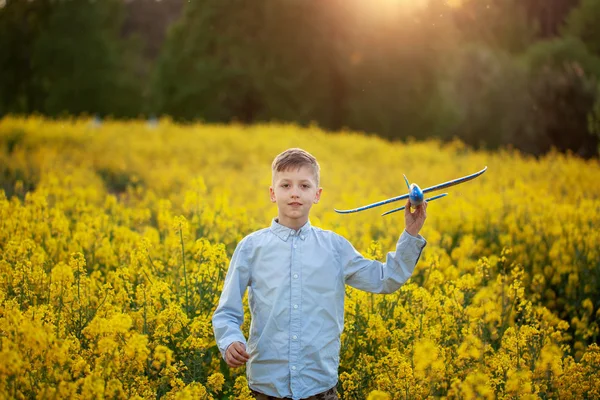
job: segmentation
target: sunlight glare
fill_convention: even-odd
[[[453,8],[457,8],[461,7],[464,2],[464,0],[446,0],[446,4],[450,7]]]

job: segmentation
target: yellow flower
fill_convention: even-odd
[[[234,388],[235,398],[237,400],[250,400],[254,399],[248,386],[247,379],[243,376],[238,376],[235,380]]]
[[[0,190],[0,358],[0,397],[41,398],[205,398],[218,397],[252,398],[242,371],[232,371],[227,380],[220,372],[224,362],[215,345],[211,317],[220,295],[231,256],[239,240],[272,219],[276,210],[263,196],[271,181],[270,163],[273,156],[286,147],[305,147],[319,158],[326,195],[311,211],[312,224],[345,235],[364,256],[383,261],[404,229],[401,215],[382,218],[368,211],[348,217],[332,211],[398,195],[398,160],[407,161],[402,173],[424,186],[453,179],[488,165],[489,170],[483,177],[458,187],[449,197],[430,204],[428,221],[420,232],[429,242],[409,280],[396,293],[377,295],[346,287],[345,324],[340,347],[340,388],[344,398],[585,398],[600,398],[600,352],[594,342],[600,334],[595,279],[600,250],[600,185],[576,185],[572,182],[599,182],[600,164],[556,151],[534,159],[511,150],[476,151],[457,141],[424,140],[395,144],[345,130],[333,135],[316,128],[264,124],[250,128],[234,125],[179,125],[166,118],[159,122],[160,129],[150,129],[144,121],[107,121],[92,129],[88,119],[50,120],[40,117],[3,117],[0,121],[0,146],[14,140],[12,152],[0,151],[7,191]],[[241,331],[247,336],[251,318],[245,318]],[[248,316],[248,296],[242,302]]]
[[[367,400],[390,400],[390,396],[385,392],[377,390],[375,390],[370,392],[367,398]]]
[[[220,373],[214,373],[208,377],[206,385],[208,389],[212,391],[217,393],[221,391],[223,386],[225,382],[224,376]]]

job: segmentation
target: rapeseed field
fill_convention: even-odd
[[[450,195],[429,204],[427,221],[421,232],[428,242],[412,278],[394,295],[373,295],[347,287],[345,331],[342,340],[339,392],[342,399],[497,399],[600,398],[600,166],[597,160],[585,161],[570,155],[551,153],[538,159],[508,150],[493,152],[471,150],[458,142],[445,143],[437,141],[390,143],[369,135],[350,132],[325,133],[317,128],[288,125],[178,125],[165,118],[155,123],[6,117],[0,121],[0,311],[0,398],[86,398],[250,399],[244,368],[230,370],[221,359],[212,334],[211,317],[219,297],[230,256],[238,241],[251,231],[267,226],[277,211],[268,198],[272,157],[289,147],[302,147],[316,156],[321,165],[322,201],[312,209],[311,224],[345,235],[363,255],[382,260],[404,228],[403,214],[379,215],[396,204],[348,215],[335,214],[334,208],[352,208],[407,192],[402,173],[422,188],[488,168],[487,172],[473,181],[446,190]],[[247,334],[250,321],[247,317],[242,330]]]

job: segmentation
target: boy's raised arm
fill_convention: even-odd
[[[240,342],[246,345],[246,340],[240,328],[244,320],[244,316],[242,300],[250,280],[249,257],[248,258],[249,250],[248,241],[246,237],[237,246],[232,257],[225,280],[219,303],[213,315],[212,320],[213,328],[217,344],[224,359],[227,348],[234,342]]]
[[[426,244],[425,239],[420,235],[415,237],[404,230],[397,242],[395,252],[388,252],[384,263],[364,257],[355,249],[349,241],[338,235],[338,246],[339,256],[343,266],[346,284],[365,291],[376,293],[392,293],[401,287],[411,276],[420,257],[422,251]]]

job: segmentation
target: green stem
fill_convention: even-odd
[[[184,243],[183,242],[182,225],[180,222],[180,237],[182,252],[182,258],[184,273],[185,292],[186,302],[186,314],[189,314],[190,309],[189,308],[188,286],[187,277],[186,267],[185,262]]]
[[[146,308],[147,304],[146,295],[146,289],[144,286],[144,295],[143,314],[143,321],[144,319],[143,328],[143,334],[148,334],[147,323],[147,312]]]

